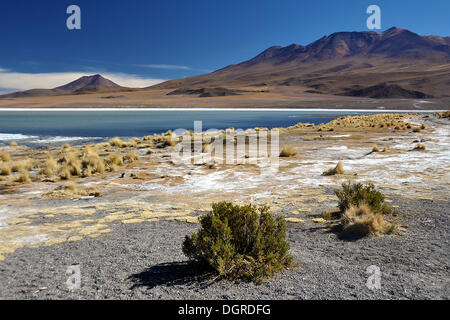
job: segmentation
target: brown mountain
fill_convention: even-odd
[[[371,32],[339,32],[322,38],[306,46],[295,44],[286,47],[276,46],[269,48],[250,60],[218,70],[210,74],[170,81],[155,86],[152,88],[167,89],[194,89],[212,87],[227,87],[232,88],[250,86],[294,86],[303,87],[310,92],[337,94],[352,94],[356,90],[362,90],[360,94],[365,94],[365,89],[384,83],[395,86],[392,90],[384,88],[383,97],[390,98],[389,92],[395,92],[395,97],[401,96],[410,97],[409,91],[414,91],[419,95],[441,97],[450,95],[450,37],[422,36],[407,30],[393,27],[381,33]]]
[[[120,86],[113,82],[103,77],[99,74],[95,74],[97,75],[89,76],[85,76],[78,79],[65,85],[55,88],[61,90],[69,92],[73,92],[77,90],[81,89],[85,87],[120,87]]]
[[[133,89],[122,87],[98,74],[90,76],[85,76],[78,79],[65,85],[57,87],[53,89],[35,89],[12,93],[0,96],[0,98],[13,98],[34,97],[55,96],[71,94],[78,94],[95,93],[106,92],[129,91]]]

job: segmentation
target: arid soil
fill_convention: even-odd
[[[166,95],[174,91],[173,89],[161,89],[155,88],[134,90],[136,91],[110,92],[106,91],[101,93],[64,95],[63,99],[59,96],[49,96],[22,98],[6,98],[0,99],[0,108],[114,108],[118,107],[125,108],[231,108],[259,108],[344,109],[371,109],[424,110],[448,110],[450,98],[430,99],[375,99],[310,93],[311,88],[299,86],[249,86],[251,87],[227,85],[226,89],[232,91],[240,91],[238,95],[211,97],[200,97],[196,95],[185,94],[177,95]]]
[[[289,146],[295,151],[293,156],[280,159],[277,172],[268,170],[248,153],[239,164],[201,163],[175,163],[171,157],[172,146],[138,148],[146,139],[122,148],[102,145],[105,156],[112,152],[125,153],[135,150],[139,159],[105,172],[63,181],[58,178],[38,178],[31,170],[31,184],[14,182],[20,173],[14,173],[0,181],[0,298],[59,299],[63,298],[136,299],[320,299],[324,298],[449,299],[449,263],[448,246],[450,173],[449,120],[432,116],[406,115],[395,119],[379,116],[339,119],[325,126],[300,125],[280,130],[280,147]],[[183,237],[198,229],[197,216],[211,209],[211,203],[224,200],[242,203],[268,204],[275,214],[284,216],[288,222],[288,239],[298,266],[259,286],[246,283],[213,282],[198,275],[187,266],[180,247]],[[402,226],[393,234],[350,241],[341,239],[329,229],[330,222],[319,218],[324,210],[335,208],[337,203],[333,190],[348,180],[374,183],[387,197],[386,202],[401,213],[385,218]],[[71,292],[66,287],[66,268],[71,265],[80,265],[83,283],[81,289]],[[371,290],[366,287],[366,268],[372,265],[378,266],[382,272],[381,289]],[[5,147],[0,152],[8,152],[14,160],[37,152],[26,147]],[[321,174],[334,166],[341,160],[346,173],[328,176]],[[34,157],[42,160],[43,153]],[[71,147],[79,151],[85,147]],[[60,148],[49,151],[56,154]]]

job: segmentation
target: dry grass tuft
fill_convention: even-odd
[[[117,167],[121,166],[125,163],[124,162],[122,155],[118,154],[111,154],[111,155],[105,158],[104,161],[105,167],[107,171],[112,172],[117,170]]]
[[[123,157],[124,161],[128,163],[132,163],[140,159],[139,158],[139,157],[135,151],[130,151]]]
[[[102,194],[96,188],[85,188],[79,189],[75,183],[69,181],[65,186],[56,188],[56,189],[48,193],[43,196],[44,199],[57,199],[72,198],[89,196],[98,197]]]
[[[379,147],[375,144],[372,149],[372,152],[380,152],[380,151]]]
[[[11,175],[12,171],[11,167],[9,163],[4,163],[0,165],[0,175],[3,176],[7,176]]]
[[[339,161],[336,166],[337,167],[328,170],[322,173],[324,174],[321,175],[326,176],[327,176],[339,174],[344,174],[345,172],[342,161]]]
[[[120,139],[121,138],[115,137],[109,140],[109,144],[114,147],[116,147],[123,148],[127,146],[127,143]]]
[[[33,169],[33,161],[30,159],[26,159],[28,160],[24,160],[14,161],[16,162],[12,163],[11,168],[13,172],[25,171],[29,171]]]
[[[58,173],[59,177],[63,180],[68,180],[72,178],[71,172],[68,165],[66,164],[64,164],[59,168]]]
[[[21,171],[20,175],[15,179],[15,182],[24,184],[32,182],[31,181],[28,171],[23,170],[25,171]]]
[[[12,141],[10,144],[11,147],[18,147],[18,145],[16,141]]]
[[[53,158],[51,154],[48,154],[47,157],[46,161],[44,162],[44,166],[39,173],[47,177],[51,177],[51,176],[55,175],[58,170],[58,164]]]
[[[342,230],[341,236],[355,238],[360,238],[371,235],[378,235],[390,233],[394,231],[396,227],[392,224],[385,221],[381,213],[373,213],[369,206],[363,205],[359,205],[361,206],[348,208],[343,215],[340,223]]]
[[[419,144],[411,150],[415,151],[426,151],[426,146],[422,144],[419,143]]]
[[[103,160],[99,157],[97,149],[91,146],[86,146],[81,157],[81,161],[82,175],[83,177],[87,177],[93,174],[98,173],[103,173],[105,170],[105,165]]]
[[[297,153],[292,146],[284,146],[281,151],[279,155],[281,157],[288,157],[295,156]]]
[[[68,151],[68,152],[63,153],[62,157],[60,158],[58,162],[63,166],[61,167],[67,168],[67,170],[69,170],[71,176],[80,176],[82,173],[82,164],[79,158],[73,153]]]
[[[1,153],[0,154],[0,158],[3,162],[7,162],[11,161],[11,158],[9,153],[5,152]]]

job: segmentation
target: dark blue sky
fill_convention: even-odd
[[[319,0],[310,1],[294,0],[116,0],[15,0],[2,2],[0,12],[0,27],[2,38],[0,49],[0,70],[21,73],[87,72],[124,73],[146,78],[168,79],[200,74],[251,58],[272,45],[307,44],[325,35],[338,31],[366,31],[366,8],[371,4],[380,5],[382,12],[382,30],[395,26],[409,29],[420,34],[450,35],[450,0],[409,1]],[[66,8],[71,4],[80,5],[82,12],[82,30],[70,31],[66,28]],[[1,83],[0,87],[7,87]]]

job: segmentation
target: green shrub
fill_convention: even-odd
[[[284,219],[279,217],[275,220],[269,211],[269,207],[257,207],[250,205],[239,206],[228,202],[214,203],[211,212],[200,218],[201,230],[189,237],[185,238],[183,245],[183,252],[190,259],[200,265],[212,268],[220,277],[232,280],[254,281],[258,283],[282,270],[290,267],[292,263],[292,257],[288,252],[290,247],[286,241],[286,228]]]
[[[335,193],[338,198],[338,206],[342,214],[343,213],[352,207],[358,207],[362,205],[367,205],[375,213],[391,214],[393,211],[389,206],[384,203],[384,195],[380,192],[376,190],[374,185],[371,183],[366,184],[358,183],[352,184],[349,182],[342,184],[343,191],[335,190]]]

